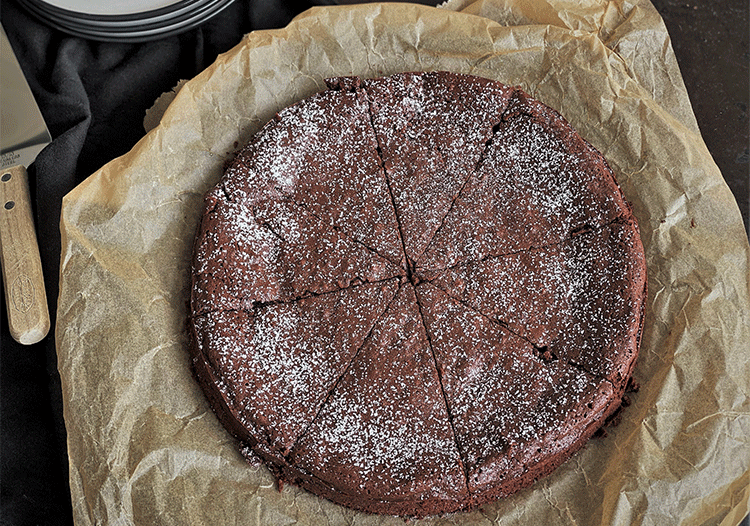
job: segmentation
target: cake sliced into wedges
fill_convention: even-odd
[[[193,369],[210,405],[248,458],[260,458],[280,481],[294,484],[336,503],[364,512],[419,517],[469,510],[532,485],[580,450],[619,408],[637,361],[646,301],[646,263],[636,219],[605,159],[556,112],[519,89],[491,80],[447,72],[407,72],[380,79],[338,78],[327,81],[328,88],[279,112],[239,154],[207,197],[194,248],[189,326]]]

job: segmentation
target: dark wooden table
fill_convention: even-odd
[[[215,20],[183,35],[144,45],[98,44],[72,39],[35,21],[15,0],[0,1],[0,17],[28,77],[58,146],[38,162],[55,171],[55,179],[36,183],[37,203],[45,196],[51,204],[39,204],[38,226],[53,317],[60,243],[57,224],[60,197],[109,160],[128,151],[142,134],[142,115],[159,94],[172,88],[180,78],[192,78],[221,52],[235,44],[243,33],[256,29],[285,26],[291,18],[317,1],[238,0]],[[0,447],[0,525],[72,525],[72,514],[68,483],[65,430],[53,335],[33,347],[22,347],[9,340],[4,305],[0,311]],[[748,18],[748,0],[653,0],[668,28],[700,128],[708,146],[738,202],[748,229],[749,182],[748,117]],[[138,85],[123,97],[108,92],[118,86],[113,74]]]
[[[750,53],[748,49],[748,13],[750,9],[747,0],[652,0],[667,26],[688,93],[704,140],[738,202],[747,231],[750,200],[750,158],[748,114],[749,75]]]

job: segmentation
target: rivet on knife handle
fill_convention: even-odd
[[[50,321],[39,251],[31,207],[27,174],[24,166],[17,166],[0,171],[0,256],[10,332],[13,338],[23,344],[33,344],[44,338],[50,329]]]

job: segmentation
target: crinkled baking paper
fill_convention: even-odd
[[[353,512],[290,485],[280,491],[266,467],[248,465],[211,411],[190,370],[185,329],[191,249],[204,192],[219,179],[225,161],[279,109],[323,89],[325,77],[345,75],[372,77],[410,70],[447,70],[478,75],[521,87],[562,113],[609,161],[640,223],[649,271],[649,294],[642,349],[634,377],[641,385],[620,423],[534,487],[471,512],[411,522],[420,525],[576,524],[661,525],[735,524],[747,513],[750,490],[750,320],[748,239],[735,201],[702,140],[661,18],[647,1],[492,0],[452,1],[440,8],[399,3],[315,8],[299,16],[285,29],[252,32],[204,72],[184,84],[156,126],[127,154],[110,162],[65,197],[61,222],[63,245],[56,338],[63,389],[74,516],[77,525],[403,525],[403,519]]]

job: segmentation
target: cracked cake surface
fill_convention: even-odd
[[[605,159],[555,111],[520,90],[495,81],[447,72],[428,72],[365,80],[351,76],[327,80],[328,89],[280,111],[242,150],[207,196],[194,247],[189,328],[194,372],[220,422],[239,440],[242,453],[263,460],[280,481],[295,484],[337,503],[366,512],[419,517],[470,509],[515,492],[546,476],[581,448],[620,406],[638,354],[646,293],[646,266],[637,223]]]

